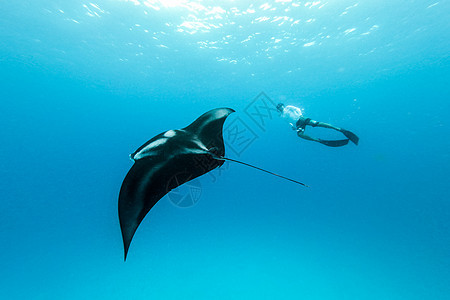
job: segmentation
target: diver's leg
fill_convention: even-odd
[[[320,143],[330,147],[339,147],[347,145],[349,141],[349,139],[337,140],[321,140],[320,138]]]
[[[325,128],[332,129],[339,131],[341,131],[341,128],[336,127],[330,124],[313,120],[310,120],[308,124],[306,125],[309,125],[313,127],[321,127]]]
[[[358,145],[359,139],[359,137],[355,134],[349,131],[342,128],[336,127],[330,124],[322,122],[319,122],[311,119],[307,125],[309,125],[313,127],[319,127],[331,129],[338,131],[342,133],[350,140],[356,145]]]
[[[300,130],[298,132],[297,130],[297,135],[301,138],[302,138],[306,140],[318,142],[320,142],[320,140],[316,138],[311,137],[303,133],[305,132]]]
[[[327,146],[332,147],[339,147],[348,144],[349,139],[339,140],[323,140],[319,138],[314,138],[307,135],[302,131],[298,131],[297,134],[300,137],[307,140],[318,142]]]

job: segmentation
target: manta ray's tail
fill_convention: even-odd
[[[216,159],[223,160],[225,160],[235,162],[246,166],[251,167],[256,169],[267,173],[284,179],[295,183],[306,187],[310,187],[309,186],[305,184],[295,180],[289,178],[269,171],[252,165],[247,163],[229,158],[224,157],[220,156],[221,157],[216,157]]]

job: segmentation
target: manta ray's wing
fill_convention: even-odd
[[[126,259],[127,253],[133,236],[139,225],[149,211],[160,199],[174,188],[209,171],[205,162],[213,160],[210,155],[202,154],[183,154],[165,161],[158,157],[150,157],[137,160],[128,173],[123,181],[119,196],[119,218],[122,234]],[[211,163],[209,167],[216,167],[219,165]],[[202,161],[206,165],[199,165]]]
[[[212,110],[204,114],[187,127],[181,130],[171,130],[156,136],[138,149],[132,156],[135,162],[123,181],[119,196],[119,218],[124,245],[125,259],[133,236],[144,217],[157,202],[172,189],[210,171],[225,163],[221,160],[214,159],[208,151],[214,149],[214,153],[223,156],[225,152],[222,134],[223,126],[227,116],[235,111],[226,108]]]
[[[185,130],[192,133],[196,135],[200,141],[210,149],[214,148],[216,154],[220,156],[225,156],[225,150],[223,138],[223,125],[225,120],[231,113],[236,112],[232,109],[228,108],[220,108],[218,109],[214,109],[205,113],[184,129]]]

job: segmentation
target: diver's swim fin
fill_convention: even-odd
[[[351,141],[356,145],[358,145],[359,139],[359,137],[355,134],[347,130],[343,129],[339,130]]]
[[[327,146],[332,147],[340,147],[348,144],[349,140],[350,139],[338,140],[325,140],[319,139],[319,142]]]

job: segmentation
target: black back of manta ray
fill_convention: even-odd
[[[119,197],[119,218],[124,246],[124,256],[125,260],[133,236],[144,217],[157,202],[172,189],[212,170],[222,165],[225,161],[214,159],[209,150],[216,155],[225,156],[225,150],[223,136],[223,125],[226,119],[234,110],[227,108],[218,108],[205,113],[188,126],[179,130],[170,130],[154,137],[139,148],[130,156],[135,162],[126,176],[122,184]]]

